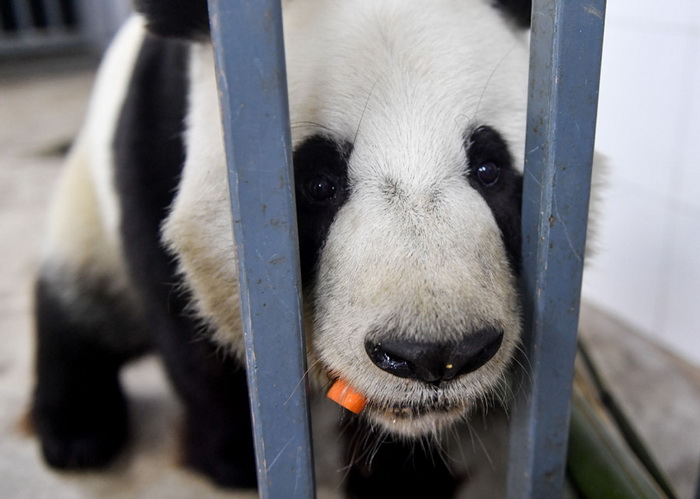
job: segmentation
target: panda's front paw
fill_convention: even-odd
[[[254,453],[251,439],[246,430],[238,434],[229,428],[221,428],[217,431],[217,425],[208,426],[196,424],[190,424],[184,440],[185,452],[185,465],[194,469],[204,474],[220,487],[239,489],[248,489],[257,487],[257,482]]]
[[[44,404],[36,403],[33,410],[33,424],[41,442],[42,453],[47,464],[56,469],[69,470],[91,469],[104,467],[112,461],[124,446],[128,432],[128,422],[126,404],[122,396],[107,401],[103,398],[82,404],[78,403]]]
[[[100,432],[71,434],[67,435],[49,434],[42,435],[41,442],[44,458],[49,465],[57,469],[73,470],[99,468],[106,466],[120,451],[126,438],[126,433],[121,434],[101,431]]]

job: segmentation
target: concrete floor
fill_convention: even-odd
[[[37,442],[25,430],[23,423],[32,381],[30,299],[31,278],[38,264],[46,208],[50,192],[60,170],[61,152],[77,131],[82,118],[94,73],[92,61],[58,60],[40,64],[3,64],[0,73],[0,453],[0,498],[183,497],[247,497],[252,495],[226,493],[216,489],[203,479],[178,466],[176,436],[181,409],[169,388],[155,359],[147,359],[127,370],[125,380],[132,403],[134,438],[129,450],[107,471],[99,473],[56,473],[45,468],[40,457]],[[607,378],[616,382],[617,390],[683,497],[691,498],[700,452],[700,374],[696,367],[679,363],[659,349],[635,336],[622,324],[587,307],[582,318],[583,335],[594,340],[594,355],[600,360]],[[324,497],[337,495],[335,490],[321,490]]]

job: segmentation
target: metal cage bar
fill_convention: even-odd
[[[239,279],[246,348],[247,370],[255,438],[259,492],[263,498],[302,498],[315,496],[311,439],[306,387],[305,345],[302,326],[298,245],[293,184],[286,77],[280,0],[209,0],[210,19],[216,55],[219,89],[225,134],[234,229],[239,267]]]
[[[533,0],[528,112],[522,222],[523,233],[522,276],[524,307],[524,371],[511,422],[508,494],[510,498],[563,497],[563,491],[574,362],[576,347],[580,294],[587,224],[604,22],[605,0],[572,1],[564,0]]]

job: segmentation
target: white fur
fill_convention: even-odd
[[[103,280],[115,289],[128,289],[128,284],[121,247],[119,229],[121,214],[114,184],[113,147],[114,132],[130,80],[131,73],[144,35],[144,24],[142,18],[134,17],[122,29],[108,51],[97,75],[86,121],[71,151],[58,187],[52,200],[44,253],[44,277],[52,276],[63,282],[59,288],[69,302],[75,301],[69,294],[74,291],[68,283],[76,279]]]
[[[351,199],[338,213],[321,256],[318,284],[311,297],[310,363],[321,376],[343,377],[368,397],[367,418],[399,434],[412,435],[433,432],[465,415],[476,402],[491,395],[502,380],[520,335],[519,311],[514,282],[496,223],[485,201],[466,181],[465,133],[485,123],[502,133],[519,168],[523,161],[528,47],[524,37],[514,29],[484,0],[355,0],[351,2],[310,0],[285,3],[284,13],[293,144],[319,132],[355,144],[350,163]],[[193,85],[186,137],[188,152],[182,184],[164,230],[164,239],[179,256],[180,267],[193,293],[199,314],[211,325],[217,340],[242,353],[235,252],[232,238],[222,141],[211,47],[205,44],[193,47],[190,73]],[[399,328],[410,338],[425,341],[449,341],[485,325],[499,326],[505,333],[503,346],[492,360],[477,371],[459,378],[438,392],[418,382],[389,375],[374,366],[364,351],[364,337],[375,326]]]
[[[187,154],[182,181],[170,215],[164,225],[164,238],[179,259],[180,269],[186,277],[187,285],[193,292],[194,307],[210,325],[216,339],[242,356],[244,349],[240,320],[240,309],[238,289],[238,273],[235,247],[233,239],[222,130],[219,115],[213,55],[211,45],[204,44],[192,46],[190,74],[192,89],[190,97],[186,136]]]

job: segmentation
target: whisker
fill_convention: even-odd
[[[307,367],[307,368],[302,375],[299,381],[293,390],[285,401],[283,405],[286,405],[299,388],[304,380],[308,377],[310,370],[318,364],[320,363],[320,359],[318,359],[312,363],[312,365]]]
[[[518,44],[514,43],[512,47],[508,51],[499,61],[495,66],[484,85],[475,111],[473,115],[477,119],[481,103],[484,97],[487,88],[496,72],[504,61],[507,59]]]
[[[456,425],[450,428],[452,435],[452,439],[457,447],[457,453],[460,459],[452,458],[455,462],[460,463],[467,463],[467,459],[463,445],[462,439],[460,437]],[[466,426],[468,426],[468,423],[466,415],[464,419]]]
[[[492,469],[496,469],[495,468],[493,461],[490,454],[487,449],[482,440],[479,436],[478,432],[474,432],[470,427],[470,433],[473,439],[475,438],[480,448],[483,452]]]
[[[375,81],[371,88],[368,96],[364,105],[363,110],[360,117],[352,143],[355,144],[358,136],[363,119],[369,103],[371,97],[376,86],[378,82],[381,77],[378,77]]]

